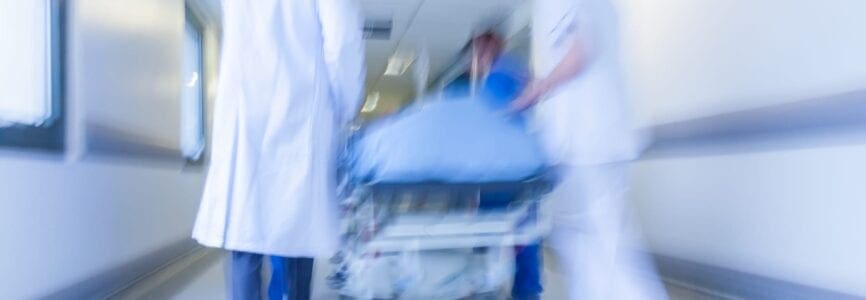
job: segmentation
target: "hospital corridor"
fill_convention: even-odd
[[[444,299],[591,299],[703,300],[708,299],[866,299],[866,1],[858,0],[147,0],[0,0],[0,299]]]

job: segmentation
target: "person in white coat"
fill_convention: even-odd
[[[622,80],[619,47],[618,19],[615,7],[607,0],[535,0],[532,22],[532,40],[535,80],[513,104],[513,110],[522,110],[534,106],[534,122],[550,158],[563,169],[562,182],[551,195],[554,226],[548,241],[560,262],[569,287],[570,299],[663,299],[665,295],[649,261],[623,242],[625,238],[624,196],[627,190],[628,162],[637,157],[638,147],[629,121]]]
[[[236,299],[259,299],[261,255],[292,258],[288,268],[302,273],[300,287],[308,290],[313,257],[333,254],[338,244],[336,181],[337,156],[341,143],[341,131],[354,117],[362,98],[364,75],[364,50],[362,36],[363,23],[355,0],[223,0],[223,32],[219,89],[214,111],[211,162],[193,234],[201,245],[233,250],[232,293]]]

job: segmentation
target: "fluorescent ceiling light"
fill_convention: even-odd
[[[380,94],[378,91],[367,96],[366,100],[362,108],[362,112],[367,113],[374,111],[378,105],[379,97],[380,99]]]
[[[384,76],[400,76],[406,72],[411,65],[414,59],[408,58],[400,58],[395,55],[388,59],[388,64],[385,71]]]

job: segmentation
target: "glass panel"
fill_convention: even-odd
[[[50,1],[21,1],[1,0],[0,5],[0,65],[3,69],[0,73],[0,127],[15,124],[40,125],[51,117],[50,50]]]
[[[181,144],[183,153],[186,158],[193,160],[198,160],[201,156],[204,150],[205,145],[204,126],[204,117],[203,78],[202,55],[203,51],[202,42],[202,36],[199,30],[191,21],[187,21],[185,29],[183,51],[183,66],[182,117]]]

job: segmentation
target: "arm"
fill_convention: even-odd
[[[318,0],[318,18],[322,29],[323,47],[323,52],[335,106],[339,119],[340,127],[351,121],[357,113],[363,98],[365,70],[364,55],[363,24],[356,0]]]
[[[562,26],[566,28],[573,28],[574,32],[563,32],[559,34],[567,36],[571,39],[570,45],[566,53],[560,61],[546,77],[538,79],[527,87],[519,98],[515,100],[512,106],[512,110],[517,111],[525,110],[539,102],[544,95],[576,77],[583,71],[590,62],[592,58],[592,51],[593,29],[589,18],[590,16],[580,8],[576,6],[570,15],[571,17],[569,21],[574,26]]]
[[[538,80],[537,85],[545,91],[549,91],[578,76],[581,71],[585,69],[588,61],[588,54],[582,42],[578,40],[575,40],[562,60],[551,72],[546,78]]]
[[[570,48],[559,64],[553,69],[547,77],[537,80],[529,85],[524,91],[513,103],[512,110],[521,111],[526,109],[538,103],[543,96],[550,91],[553,90],[577,76],[584,70],[589,60],[588,54],[584,45],[580,40],[575,40]]]

